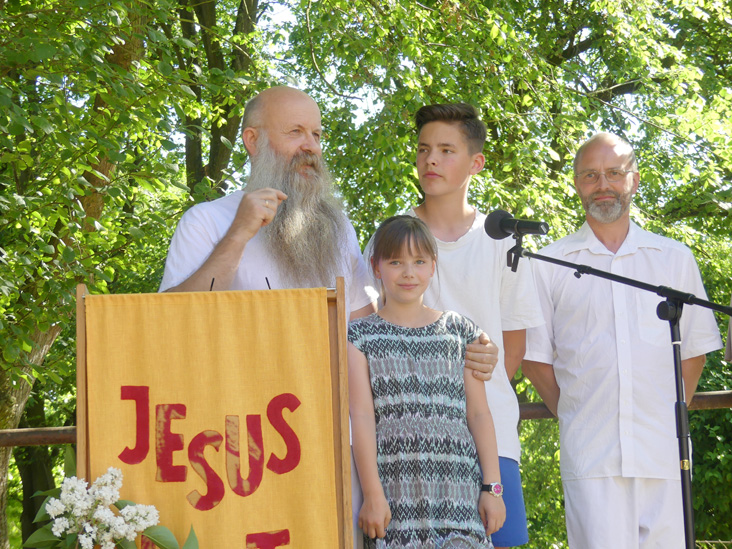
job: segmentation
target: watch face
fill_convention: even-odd
[[[492,491],[495,495],[499,496],[502,495],[503,491],[503,486],[499,483],[494,483],[492,486]]]

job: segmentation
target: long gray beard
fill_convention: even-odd
[[[274,152],[266,142],[258,145],[260,152],[252,161],[251,174],[245,191],[249,192],[263,188],[275,188],[287,194],[288,198],[280,204],[272,222],[260,230],[287,287],[335,287],[335,276],[343,276],[342,267],[345,263],[342,259],[347,231],[347,222],[342,203],[335,195],[331,177],[320,157],[309,153],[298,153],[289,163]],[[298,170],[303,166],[311,166],[302,176]]]

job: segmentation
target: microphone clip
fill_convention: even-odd
[[[519,233],[515,233],[513,236],[516,242],[514,246],[507,252],[507,266],[511,268],[512,272],[516,272],[520,258],[523,257],[523,253],[522,240],[523,236]]]

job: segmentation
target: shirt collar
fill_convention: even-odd
[[[587,250],[594,254],[605,255],[614,255],[598,239],[587,222],[586,220],[578,231],[568,236],[564,249],[564,254],[566,255],[583,250]],[[629,232],[619,250],[615,255],[620,256],[633,254],[640,248],[653,248],[661,250],[653,234],[643,230],[630,219],[629,226]]]

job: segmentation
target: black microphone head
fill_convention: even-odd
[[[501,225],[504,219],[510,219],[514,216],[507,212],[499,209],[492,212],[487,216],[484,225],[485,232],[493,239],[498,240],[503,239],[511,235],[511,233],[503,229]]]

